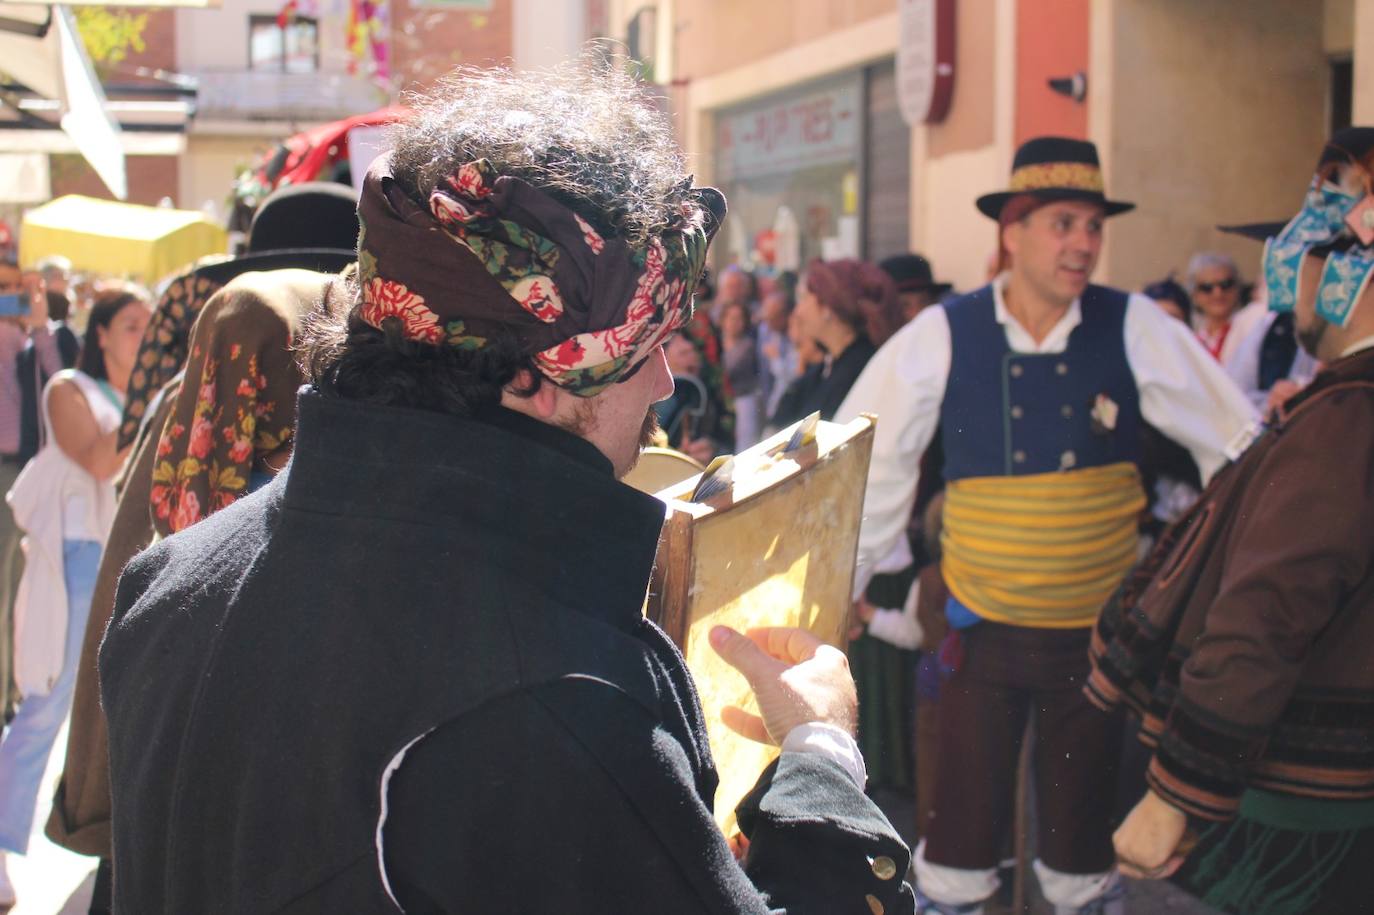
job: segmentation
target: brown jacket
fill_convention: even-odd
[[[132,447],[120,489],[120,500],[97,576],[75,687],[64,769],[45,830],[49,839],[77,853],[108,858],[111,854],[109,760],[108,734],[100,702],[96,666],[99,647],[113,611],[117,579],[128,561],[151,543],[155,534],[152,493],[159,441],[168,417],[187,406],[195,409],[197,392],[194,386],[183,391],[180,376],[167,384],[155,414],[141,429]],[[331,276],[300,270],[242,274],[213,297],[204,308],[191,334],[191,349],[207,346],[218,333],[242,334],[241,328],[252,325],[256,334],[279,349],[288,346],[300,318],[321,297]],[[270,381],[290,393],[279,404],[279,416],[289,427],[294,421],[295,391],[303,381],[293,359],[264,361],[259,371],[283,372],[290,377]],[[210,503],[211,511],[224,505]]]
[[[1334,363],[1286,408],[1275,424],[1235,463],[1217,476],[1192,512],[1166,532],[1158,548],[1109,601],[1094,631],[1089,698],[1106,707],[1122,701],[1143,715],[1142,735],[1157,750],[1146,777],[1152,788],[1176,806],[1204,819],[1225,820],[1234,815],[1248,786],[1294,795],[1338,799],[1374,798],[1374,494],[1374,350],[1366,350]]]

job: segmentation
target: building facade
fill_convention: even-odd
[[[892,80],[900,32],[900,0],[628,0],[610,3],[610,32],[642,55],[668,98],[698,178],[722,185],[737,220],[717,258],[758,259],[758,238],[776,245],[783,227],[795,222],[803,256],[850,253],[877,259],[904,247],[929,255],[939,277],[967,289],[982,283],[996,243],[995,226],[973,208],[978,194],[1004,187],[1014,149],[1029,136],[1053,134],[1090,139],[1099,146],[1111,196],[1139,202],[1137,211],[1112,222],[1098,276],[1130,288],[1180,269],[1196,249],[1223,249],[1257,268],[1258,246],[1217,232],[1214,225],[1264,219],[1292,212],[1323,138],[1344,119],[1374,123],[1374,0],[1329,0],[1300,4],[1277,0],[958,0],[955,7],[955,73],[951,106],[941,122],[911,126],[897,119]],[[1081,73],[1087,92],[1079,100],[1050,88],[1049,80],[1069,80]],[[831,127],[816,126],[823,110],[833,114]]]
[[[131,201],[151,205],[167,199],[182,208],[203,208],[223,215],[237,173],[271,152],[283,138],[321,124],[378,109],[399,100],[405,91],[424,88],[457,66],[542,65],[573,57],[605,17],[603,0],[220,0],[217,6],[134,8],[128,12],[146,16],[141,48],[101,74],[113,114],[123,128]],[[47,155],[47,187],[26,204],[70,192],[109,197],[109,192],[57,130],[5,133],[5,148]]]

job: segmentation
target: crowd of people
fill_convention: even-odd
[[[1299,218],[1235,231],[1268,242],[1251,267],[1209,250],[1135,293],[1091,283],[1107,222],[1135,206],[1108,197],[1092,143],[1041,136],[1018,149],[1007,188],[970,201],[998,227],[987,284],[957,292],[922,255],[808,261],[795,273],[747,263],[704,269],[727,205],[716,190],[693,187],[665,126],[626,79],[571,71],[545,81],[472,70],[422,103],[369,173],[359,198],[335,185],[289,187],[262,203],[241,257],[192,266],[149,291],[117,279],[77,279],[61,257],[24,269],[0,255],[0,292],[20,305],[0,318],[0,565],[0,852],[26,853],[47,758],[70,712],[64,771],[45,829],[54,842],[100,859],[91,911],[482,911],[981,912],[1003,883],[1023,739],[1031,742],[1036,879],[1057,914],[1123,912],[1126,876],[1174,879],[1228,912],[1358,911],[1358,862],[1374,850],[1374,678],[1338,648],[1373,627],[1374,549],[1365,523],[1374,432],[1369,243],[1343,220],[1374,188],[1374,129],[1344,131],[1327,144]],[[763,716],[749,732],[783,751],[738,812],[743,839],[728,845],[711,820],[715,776],[693,684],[678,650],[640,613],[662,506],[618,482],[650,442],[700,462],[743,450],[813,414],[834,422],[876,414],[846,656],[799,630],[711,631],[711,646],[750,680]],[[911,794],[917,811],[912,853],[869,795],[884,788]],[[14,902],[0,856],[0,905]],[[1298,535],[1276,531],[1314,510]]]
[[[860,260],[812,261],[799,272],[729,264],[715,278],[703,277],[696,300],[706,313],[669,361],[681,390],[658,408],[670,445],[705,463],[717,454],[738,453],[814,411],[829,421],[873,352],[928,305],[959,297],[951,284],[935,282],[928,259],[914,253],[888,257],[876,264]],[[1263,414],[1278,407],[1311,380],[1320,366],[1293,338],[1291,318],[1268,310],[1262,281],[1248,280],[1231,254],[1200,250],[1189,259],[1185,268],[1143,286],[1139,292],[1194,333],[1198,342]]]

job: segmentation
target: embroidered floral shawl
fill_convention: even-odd
[[[209,300],[192,330],[185,377],[160,436],[154,463],[151,507],[155,529],[164,536],[180,531],[247,494],[255,459],[278,450],[293,437],[297,392],[304,379],[289,346],[299,318],[323,291],[327,276],[306,271],[292,270],[248,275],[233,282]]]
[[[204,305],[221,286],[212,280],[197,275],[193,266],[170,280],[158,302],[139,349],[127,389],[124,413],[118,435],[118,445],[121,449],[133,442],[151,400],[166,382],[180,371],[186,360],[191,328]]]

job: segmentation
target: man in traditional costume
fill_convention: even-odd
[[[1217,476],[1192,513],[1177,523],[1104,609],[1093,639],[1089,697],[1107,709],[1123,703],[1142,716],[1142,739],[1155,750],[1147,772],[1148,791],[1114,836],[1123,871],[1142,876],[1166,876],[1183,863],[1181,881],[1219,909],[1250,915],[1369,912],[1370,865],[1374,858],[1374,496],[1374,276],[1374,127],[1338,131],[1325,146],[1300,212],[1265,245],[1264,272],[1270,308],[1290,315],[1303,349],[1326,365],[1309,386],[1283,404],[1244,456]],[[1189,853],[1188,832],[1201,841]]]
[[[302,336],[309,386],[300,393],[293,460],[269,486],[138,555],[125,570],[99,663],[110,738],[116,910],[133,913],[632,912],[912,912],[906,849],[863,790],[862,760],[853,741],[854,691],[842,654],[797,630],[712,631],[712,645],[755,686],[762,720],[736,712],[733,724],[782,743],[782,753],[738,812],[747,847],[739,864],[711,815],[716,781],[697,695],[679,651],[641,612],[665,508],[615,479],[634,463],[653,403],[672,390],[661,344],[692,316],[691,296],[725,205],[717,191],[692,187],[666,123],[626,76],[578,70],[522,76],[471,70],[445,84],[396,135],[394,148],[369,170],[361,195],[357,278],[341,277]]]
[[[1095,146],[1085,141],[1048,137],[1029,140],[1015,155],[1010,189],[978,198],[979,211],[998,221],[1007,270],[985,287],[920,314],[873,357],[836,419],[871,411],[879,416],[860,539],[858,588],[876,571],[901,568],[902,536],[916,490],[918,462],[938,429],[942,440],[946,485],[941,568],[951,595],[945,610],[953,630],[941,651],[954,672],[941,691],[937,792],[915,863],[920,905],[931,913],[976,913],[999,886],[997,868],[1011,827],[1018,753],[1027,717],[1034,708],[1039,882],[1058,913],[1110,911],[1121,895],[1110,839],[1109,821],[1121,724],[1097,713],[1081,694],[1089,632],[1099,609],[1137,557],[1137,516],[1145,501],[1137,467],[1142,419],[1189,448],[1205,476],[1223,465],[1228,442],[1252,421],[1253,409],[1185,327],[1142,296],[1088,283],[1101,251],[1103,220],[1133,207],[1106,198]]]

